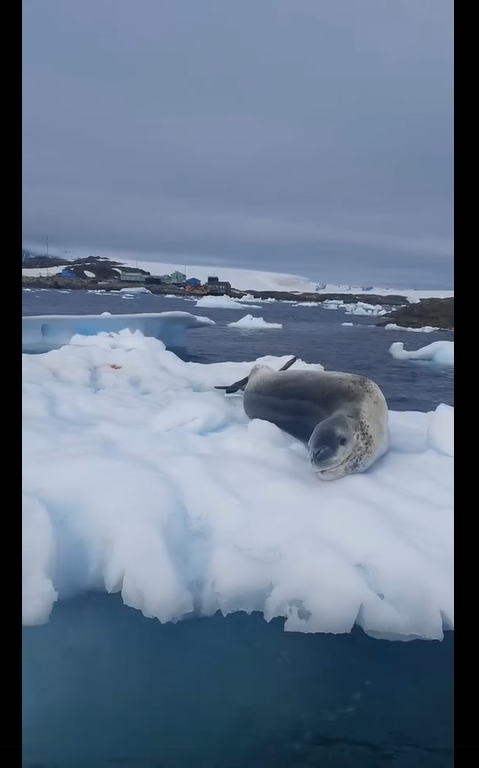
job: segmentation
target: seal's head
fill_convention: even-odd
[[[255,364],[252,368],[249,375],[249,381],[255,376],[260,376],[270,373],[268,374],[274,373],[274,370],[270,367],[266,365],[262,364]]]
[[[350,417],[340,414],[336,414],[318,424],[311,435],[308,445],[311,463],[313,470],[321,479],[328,480],[336,479],[358,469],[358,433],[355,427],[356,421]]]

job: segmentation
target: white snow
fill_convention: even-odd
[[[353,327],[354,325],[354,323],[350,322],[344,322],[343,321],[342,326]]]
[[[405,349],[403,342],[396,342],[391,345],[390,349],[390,353],[395,359],[402,360],[431,361],[443,365],[447,365],[454,366],[454,341],[437,341],[416,350],[409,351]]]
[[[431,289],[433,290],[414,289],[406,287],[398,288],[386,288],[374,286],[321,284],[318,291],[319,293],[334,294],[351,294],[356,295],[365,294],[379,296],[403,296],[407,298],[410,303],[416,303],[422,299],[431,298],[449,298],[454,296],[455,292],[451,289]]]
[[[424,326],[419,328],[407,327],[403,327],[398,325],[394,323],[390,323],[384,326],[385,330],[403,331],[407,332],[424,333],[428,333],[437,332],[442,329],[430,326]]]
[[[92,272],[87,270],[84,270],[84,274],[89,278],[95,278],[95,273]]]
[[[266,322],[263,317],[255,317],[251,315],[245,315],[244,317],[237,321],[229,323],[229,327],[234,327],[243,330],[282,329],[282,324]]]
[[[196,277],[205,283],[209,276],[218,276],[220,280],[229,281],[234,288],[243,291],[253,290],[262,291],[284,291],[302,293],[309,292],[349,294],[399,295],[406,296],[412,303],[424,298],[438,297],[443,298],[454,296],[454,290],[419,290],[408,288],[383,288],[370,286],[321,284],[306,277],[288,274],[233,268],[227,265],[206,266],[190,264],[185,265],[186,258],[179,265],[175,259],[179,257],[163,255],[168,260],[162,261],[157,255],[149,254],[147,260],[138,261],[136,255],[113,251],[98,251],[93,255],[116,261],[128,267],[138,267],[153,274],[162,275],[178,270],[186,273],[188,277]],[[61,249],[50,246],[50,255],[72,260],[92,256],[91,251]],[[41,245],[24,243],[22,247],[33,253],[43,254],[45,249]],[[27,275],[45,274],[45,270],[33,270],[26,268],[21,273]]]
[[[61,273],[64,268],[65,270],[66,264],[61,266],[51,267],[27,268],[22,268],[22,276],[37,277],[43,277],[52,276]]]
[[[119,314],[102,313],[98,315],[43,315],[22,317],[22,352],[45,352],[68,344],[75,335],[93,336],[100,333],[117,332],[126,329],[132,332],[138,331],[161,340],[169,346],[183,346],[187,329],[208,325],[215,325],[214,321],[208,318],[196,316],[186,312],[165,312],[159,313]]]
[[[25,624],[45,622],[55,601],[91,589],[121,593],[124,603],[164,622],[198,614],[262,611],[267,620],[284,615],[288,631],[346,633],[357,623],[370,635],[392,639],[443,638],[443,629],[454,627],[454,460],[450,450],[454,411],[441,407],[434,413],[391,413],[391,450],[365,475],[350,476],[328,484],[319,482],[310,470],[306,450],[271,424],[245,418],[240,395],[228,397],[213,387],[231,383],[248,374],[253,362],[203,365],[183,362],[156,339],[126,332],[71,338],[71,344],[43,355],[22,355],[23,457],[23,561],[22,617]],[[261,359],[278,369],[287,357]]]
[[[205,296],[197,300],[196,305],[197,307],[214,309],[242,309],[246,308],[251,309],[261,309],[261,306],[256,306],[248,303],[244,304],[239,300],[226,295],[219,296]]]

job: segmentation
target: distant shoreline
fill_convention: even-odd
[[[240,291],[232,288],[231,295],[238,298],[250,295],[259,300],[273,299],[301,303],[309,302],[321,304],[327,301],[342,301],[346,303],[355,303],[362,302],[391,308],[390,314],[383,316],[377,325],[384,326],[389,323],[394,323],[401,327],[419,328],[427,325],[440,328],[442,330],[454,330],[454,297],[422,299],[412,305],[406,296],[400,294],[394,295],[328,293],[300,293],[273,291]],[[22,288],[59,290],[88,291],[102,290],[106,292],[117,291],[121,289],[134,289],[140,287],[137,283],[120,282],[116,280],[102,281],[84,280],[76,278],[65,278],[58,276],[41,277],[22,275]],[[174,295],[179,297],[190,296],[195,299],[205,295],[216,295],[214,291],[198,293],[189,292],[172,285],[158,285],[150,284],[145,287],[152,295]]]

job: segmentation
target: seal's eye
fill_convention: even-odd
[[[339,443],[341,446],[345,446],[347,442],[347,439],[345,437],[341,437],[343,438],[340,438]]]

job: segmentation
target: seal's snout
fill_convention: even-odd
[[[338,423],[338,417],[334,417],[318,425],[311,436],[309,443],[310,459],[313,466],[316,470],[321,472],[340,464],[344,459],[347,449],[348,440],[344,431]]]
[[[311,457],[314,463],[319,464],[325,463],[331,460],[334,456],[337,450],[330,445],[324,444],[323,445],[315,447],[314,452],[312,452]]]

